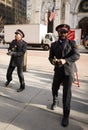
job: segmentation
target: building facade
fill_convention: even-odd
[[[21,24],[26,23],[26,7],[27,3],[26,5],[26,0],[13,0],[13,13],[14,23],[17,24]]]
[[[47,26],[47,32],[55,32],[55,28],[58,24],[65,23],[70,25],[72,29],[73,28],[82,28],[82,31],[83,35],[88,35],[88,0],[0,0],[0,26],[4,25],[5,24],[16,24],[31,23],[46,24]],[[51,22],[49,19],[52,9],[55,5],[55,15],[53,20]]]
[[[5,24],[12,24],[21,23],[25,23],[26,19],[26,0],[0,0],[0,23]]]
[[[45,24],[49,27],[48,28],[47,32],[55,32],[55,29],[56,25],[63,23],[69,24],[71,27],[72,28],[82,28],[83,33],[86,33],[88,36],[88,0],[27,0],[27,14],[28,22],[31,23],[37,23],[41,24],[39,23]],[[50,13],[54,5],[55,5],[55,16],[53,20],[51,21],[49,21],[49,19]]]
[[[13,17],[12,12],[12,0],[1,0],[0,3],[0,19],[2,22],[3,24],[3,22],[6,23],[6,21],[8,25],[11,21],[13,21],[12,15]]]

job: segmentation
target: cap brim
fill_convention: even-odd
[[[20,34],[17,32],[15,32],[15,34]]]
[[[68,33],[68,30],[62,29],[60,30],[59,31],[59,32],[66,33]]]
[[[19,32],[15,32],[15,34],[18,34],[22,36],[23,37],[25,36]]]

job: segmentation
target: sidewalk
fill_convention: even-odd
[[[77,91],[73,86],[73,91],[72,106],[70,118],[69,126],[65,128],[61,127],[62,109],[62,88],[61,86],[59,97],[59,104],[58,108],[54,111],[50,110],[50,106],[52,102],[51,87],[52,79],[54,74],[50,71],[43,70],[39,70],[39,68],[34,69],[30,68],[28,68],[27,72],[24,73],[26,85],[26,89],[22,92],[21,93],[17,93],[16,91],[19,86],[19,83],[16,71],[14,71],[13,76],[13,80],[8,87],[4,87],[4,84],[6,80],[5,77],[9,61],[9,57],[5,56],[5,55],[4,51],[0,58],[0,130],[64,130],[62,129],[69,130],[87,130],[88,128],[88,106],[87,99],[88,97],[86,97],[88,94],[83,96],[84,90],[87,86],[87,82],[85,85],[83,82],[81,84],[85,87],[83,88],[77,88]],[[83,80],[83,76],[80,76],[82,80]],[[41,63],[41,67],[43,65],[42,61]],[[33,57],[30,58],[31,62]],[[87,77],[85,77],[85,80],[87,80]],[[46,59],[41,59],[44,60]]]

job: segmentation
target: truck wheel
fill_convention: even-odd
[[[45,50],[49,50],[49,44],[48,46],[47,44],[43,46],[44,51]]]

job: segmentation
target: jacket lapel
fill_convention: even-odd
[[[63,58],[66,54],[67,53],[68,53],[70,45],[69,47],[69,40],[66,40],[64,47],[62,51],[62,56]]]

